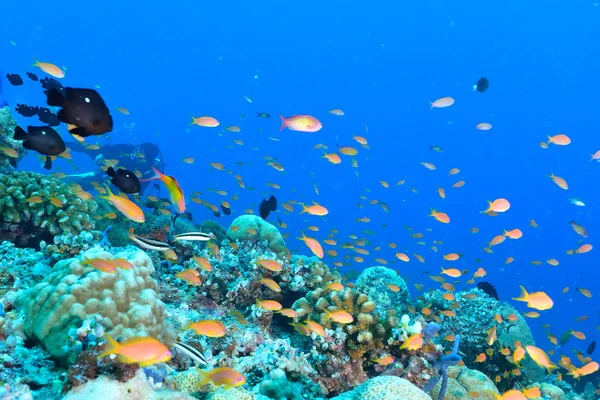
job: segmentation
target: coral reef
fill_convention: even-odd
[[[332,398],[332,400],[422,400],[432,400],[427,394],[407,380],[393,376],[379,376],[371,379],[360,385],[354,389],[339,396]]]
[[[258,216],[254,215],[242,215],[234,219],[227,232],[227,238],[234,242],[240,241],[261,242],[266,241],[267,247],[271,250],[280,258],[286,258],[289,254],[285,246],[284,240],[275,226],[269,223]]]
[[[94,221],[91,214],[97,209],[97,204],[94,199],[86,200],[81,199],[59,180],[51,177],[31,172],[13,172],[0,176],[0,240],[8,240],[20,247],[30,247],[38,249],[41,241],[52,243],[54,236],[65,234],[76,236],[85,230],[90,230],[94,228]]]
[[[14,170],[22,157],[24,156],[25,152],[22,145],[23,141],[13,140],[14,130],[16,128],[17,124],[11,114],[9,107],[0,107],[0,145],[15,150],[18,156],[16,157],[9,157],[5,152],[0,152],[0,174],[8,173]]]
[[[497,400],[493,393],[500,394],[491,379],[481,372],[476,370],[472,370],[465,367],[449,366],[447,370],[448,380],[447,390],[445,392],[445,396],[440,396],[442,383],[435,386],[431,392],[432,399],[457,400],[472,398],[476,393],[476,398],[483,400]]]
[[[17,302],[24,317],[24,325],[26,334],[41,341],[46,349],[58,360],[65,361],[68,355],[63,350],[70,329],[80,327],[85,319],[100,315],[100,323],[112,336],[124,339],[136,336],[152,336],[163,342],[169,343],[173,340],[170,325],[164,321],[164,306],[157,296],[157,283],[151,276],[154,272],[154,267],[149,257],[142,251],[132,248],[113,255],[98,246],[83,253],[81,257],[59,261],[54,267],[47,279],[21,294]],[[117,269],[115,273],[102,272],[82,263],[86,258],[109,260],[115,258],[124,258],[133,265],[133,269]]]
[[[406,284],[402,278],[393,270],[382,266],[376,266],[365,269],[359,276],[356,281],[356,289],[360,292],[365,294],[374,301],[378,306],[379,318],[386,317],[382,314],[387,312],[391,309],[395,309],[397,314],[402,314],[406,312],[406,306],[410,304],[410,295]],[[395,285],[394,290],[390,289],[390,285]]]
[[[501,353],[502,349],[507,348],[514,352],[516,341],[520,341],[522,346],[535,345],[532,334],[523,317],[510,305],[492,298],[480,289],[472,289],[467,292],[458,292],[454,294],[455,300],[450,301],[443,298],[444,292],[438,290],[424,294],[423,306],[427,304],[434,314],[438,311],[454,308],[458,317],[450,317],[440,316],[444,330],[445,335],[453,334],[461,336],[461,351],[465,365],[469,368],[479,370],[484,373],[494,381],[498,375],[504,378],[498,383],[499,391],[511,389],[516,383],[524,386],[533,381],[543,380],[543,371],[529,358],[524,359],[521,365],[521,374],[511,374],[516,367],[508,358]],[[494,351],[484,364],[475,362],[476,357],[487,350],[491,347]],[[487,342],[488,333],[492,328],[496,329],[497,340],[490,346]],[[449,351],[451,343],[442,341]],[[498,323],[497,313],[501,318],[502,323]]]
[[[186,394],[169,390],[161,389],[155,389],[151,382],[147,379],[143,371],[139,370],[135,376],[126,382],[120,382],[105,376],[101,376],[83,385],[74,388],[65,395],[64,400],[112,399],[145,400],[193,400],[194,398]]]

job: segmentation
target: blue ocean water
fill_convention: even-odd
[[[130,116],[113,111],[116,129],[99,143],[152,141],[160,145],[167,163],[166,173],[177,177],[185,192],[202,191],[201,198],[215,204],[229,200],[235,217],[273,193],[281,201],[319,202],[331,211],[326,218],[277,213],[287,226],[289,248],[309,252],[296,237],[311,224],[321,229],[310,234],[322,241],[333,227],[338,243],[350,242],[349,233],[371,241],[363,264],[351,260],[357,254],[336,248],[341,256],[325,258],[328,262],[345,261],[344,271],[378,264],[373,258],[383,258],[411,282],[437,287],[423,272],[439,274],[443,253],[464,253],[458,265],[472,274],[480,265],[489,273],[484,279],[495,285],[502,300],[519,296],[519,284],[530,291],[544,291],[554,299],[554,307],[529,323],[541,348],[550,349],[543,323],[557,336],[570,329],[586,332],[587,340],[573,344],[582,351],[597,336],[599,283],[596,252],[568,257],[565,252],[587,242],[595,246],[599,225],[594,216],[600,167],[589,155],[600,149],[596,111],[599,6],[590,0],[575,3],[531,1],[513,2],[419,2],[415,4],[281,1],[210,3],[174,0],[168,3],[108,1],[97,3],[35,0],[4,7],[5,17],[0,27],[0,63],[4,72],[25,74],[34,58],[67,67],[65,84],[77,87],[97,86],[111,109],[127,107]],[[324,128],[315,134],[280,130],[278,115],[310,114],[322,120]],[[45,101],[38,84],[25,79],[25,86],[14,88],[4,82],[4,97],[11,103],[41,104]],[[357,146],[359,169],[351,168],[349,156],[339,165],[330,165],[314,146],[320,143],[335,151],[336,144]],[[97,168],[91,159],[78,153],[71,164],[58,160],[55,171],[80,174]],[[524,238],[495,246],[493,256],[482,250],[493,237],[513,228],[521,228]],[[511,210],[493,219],[480,213],[490,200],[501,197],[511,200]],[[222,124],[217,130],[190,125],[190,114],[215,116]],[[538,143],[559,132],[571,136],[570,146],[541,149]],[[211,210],[187,200],[196,221],[213,218]],[[457,99],[453,107],[430,110],[429,102],[448,95]],[[427,217],[431,207],[450,214],[451,222],[447,226]],[[490,79],[490,89],[482,95],[470,89],[482,75]],[[585,241],[567,224],[573,219],[586,227],[591,236]],[[552,172],[568,180],[569,191],[560,190],[548,177]],[[266,165],[265,156],[274,157],[286,167],[283,174]],[[42,171],[36,158],[30,155],[19,167]],[[418,245],[404,226],[423,233],[426,246]],[[364,149],[351,140],[354,134],[368,138],[370,149]],[[393,256],[399,250],[411,256],[410,263],[402,263]],[[209,162],[222,162],[232,173],[211,169]],[[385,201],[391,208],[390,215],[368,200]],[[594,298],[588,299],[575,291],[578,286],[590,289]],[[569,203],[568,197],[580,197],[587,206],[580,208]],[[491,122],[492,131],[476,131],[476,123]],[[242,175],[247,189],[238,188],[234,174]],[[333,107],[345,110],[342,118],[327,113]],[[430,248],[433,240],[443,241],[437,254]],[[241,133],[226,132],[223,128],[234,125],[241,127]],[[421,161],[436,164],[435,172],[421,167]],[[445,187],[447,199],[438,198],[437,186]],[[256,118],[255,112],[270,112],[269,120]],[[452,190],[451,185],[464,178],[465,187]],[[544,262],[555,257],[561,264],[553,268]],[[428,150],[431,145],[443,146],[443,154]],[[195,157],[194,165],[182,163],[182,157]],[[462,170],[457,176],[447,176],[453,166]],[[413,253],[424,256],[426,264],[416,262]],[[212,193],[210,189],[228,191],[228,197]],[[522,312],[529,311],[523,303],[512,302]],[[268,181],[281,185],[280,191],[269,188]],[[232,217],[221,217],[220,223],[227,226]],[[362,216],[372,219],[370,223],[356,223]],[[532,218],[540,225],[534,229],[528,225]],[[388,190],[380,184],[381,179],[391,183]],[[232,144],[233,139],[243,140],[244,146]],[[510,255],[516,261],[504,265]],[[583,314],[590,318],[576,322]]]

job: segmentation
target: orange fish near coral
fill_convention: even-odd
[[[85,260],[80,264],[85,265],[89,265],[94,268],[100,271],[107,273],[115,273],[116,271],[116,267],[110,262],[106,260],[102,259],[88,259],[88,258],[84,256]]]
[[[145,182],[155,180],[160,180],[164,184],[168,191],[170,196],[171,203],[175,205],[176,210],[181,213],[185,212],[186,207],[185,204],[185,200],[183,192],[178,182],[174,177],[165,175],[158,170],[154,167],[152,167],[155,174],[153,177],[145,179],[140,179],[141,182]]]
[[[199,277],[199,273],[197,270],[191,269],[186,269],[182,271],[175,274],[175,276],[185,281],[189,284],[194,285],[199,285],[203,284]]]
[[[422,334],[415,334],[410,337],[404,341],[400,348],[400,349],[417,350],[421,348],[423,344],[423,339]]]
[[[116,342],[108,333],[104,333],[107,343],[105,350],[97,357],[101,358],[113,354],[117,354],[120,362],[131,364],[137,364],[141,367],[146,367],[154,364],[166,362],[171,359],[171,353],[167,347],[152,337],[134,337],[121,343]]]
[[[242,386],[247,382],[244,376],[238,372],[228,367],[223,367],[219,368],[216,368],[210,371],[206,372],[196,367],[197,372],[200,376],[199,382],[197,383],[197,387],[203,386],[210,381],[217,386],[222,386],[226,389]]]
[[[289,130],[305,132],[317,132],[322,128],[322,124],[319,120],[314,117],[307,115],[297,115],[285,118],[281,114],[280,116],[282,123],[280,130],[281,131],[287,127]]]
[[[306,245],[307,245],[314,255],[318,257],[319,258],[323,258],[324,254],[323,248],[320,244],[316,239],[307,237],[302,230],[302,237],[298,238],[300,240],[304,241]]]
[[[145,217],[143,211],[136,204],[129,200],[119,196],[114,195],[106,184],[105,187],[108,195],[104,196],[99,196],[99,198],[109,201],[112,204],[124,215],[129,219],[135,222],[141,223],[145,222]]]
[[[223,323],[217,320],[203,320],[205,321],[192,322],[190,321],[184,325],[181,329],[183,330],[192,329],[199,335],[215,338],[222,337],[227,333],[227,329]]]

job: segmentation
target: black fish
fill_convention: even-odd
[[[57,115],[51,112],[49,108],[43,108],[43,107],[38,109],[38,117],[40,121],[47,124],[51,126],[56,126],[60,125],[60,121]]]
[[[271,212],[276,210],[277,206],[277,201],[276,199],[272,194],[268,200],[262,200],[259,207],[259,213],[262,219],[266,220]]]
[[[595,340],[591,342],[587,348],[586,352],[587,352],[588,355],[592,355],[596,347],[596,342]]]
[[[116,170],[110,166],[105,173],[112,178],[111,183],[117,187],[123,192],[128,194],[139,193],[141,189],[141,184],[137,176],[132,172],[121,168]]]
[[[38,77],[34,73],[28,72],[27,71],[27,76],[33,81],[38,81]]]
[[[29,106],[22,104],[17,104],[16,108],[15,109],[16,112],[24,117],[32,117],[38,115],[39,109],[39,107],[35,106]]]
[[[191,212],[189,211],[187,211],[183,213],[176,213],[176,216],[180,216],[191,221],[193,220],[193,216]]]
[[[477,284],[477,287],[483,291],[489,296],[496,299],[496,300],[500,300],[499,299],[497,292],[495,288],[492,284],[488,282],[482,281]]]
[[[272,116],[268,113],[261,113],[257,112],[257,117],[261,118],[265,118],[266,119],[271,117]]]
[[[46,78],[41,79],[40,82],[42,86],[45,90],[44,89],[44,94],[47,95],[49,90],[51,89],[55,89],[59,91],[62,95],[65,95],[65,90],[61,83],[55,79],[46,77]]]
[[[59,121],[69,124],[78,126],[70,130],[70,133],[85,137],[107,133],[112,131],[113,127],[113,120],[109,110],[101,96],[94,89],[82,89],[66,87],[64,96],[55,88],[48,90],[47,99],[48,105],[62,107],[58,114]]]
[[[41,127],[28,126],[27,132],[19,126],[16,126],[14,133],[14,140],[23,140],[23,146],[25,149],[32,150],[47,156],[44,168],[47,169],[51,169],[52,163],[50,156],[55,156],[63,153],[66,149],[65,143],[59,134],[52,128],[48,126],[39,126]]]
[[[226,207],[225,206],[221,204],[221,206],[220,206],[222,210],[225,215],[230,215],[231,213],[231,212],[230,208]]]
[[[222,216],[220,212],[218,211],[214,211],[213,214],[215,217],[220,218]]]
[[[473,89],[474,91],[476,90],[481,93],[485,92],[488,89],[489,85],[489,81],[487,78],[483,77],[479,79],[476,85],[473,85]]]
[[[23,85],[24,82],[23,81],[21,77],[17,74],[7,74],[7,76],[6,76],[9,82],[14,86],[18,86]]]

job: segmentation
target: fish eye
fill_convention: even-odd
[[[85,97],[84,100],[86,103],[90,103],[92,101],[87,97]]]

